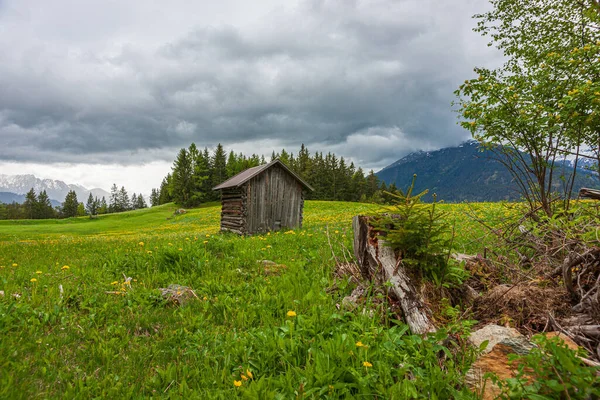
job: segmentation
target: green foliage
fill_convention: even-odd
[[[553,180],[557,180],[555,163],[569,151],[578,154],[581,148],[590,148],[600,157],[597,132],[600,125],[600,31],[598,27],[600,17],[591,0],[583,0],[575,4],[570,0],[549,0],[542,2],[534,0],[491,0],[492,10],[474,17],[479,20],[475,31],[491,38],[490,43],[502,51],[508,59],[499,69],[474,68],[478,77],[466,81],[456,92],[460,99],[461,125],[470,131],[475,138],[489,146],[502,146],[508,156],[505,162],[520,185],[521,194],[528,199],[533,209],[538,202],[548,217],[552,215]],[[574,183],[575,173],[565,179],[564,191],[568,200]]]
[[[600,397],[600,381],[597,376],[598,368],[588,367],[579,359],[574,351],[568,348],[564,342],[557,337],[547,338],[543,335],[536,335],[532,339],[536,346],[526,355],[522,356],[512,355],[512,362],[518,364],[518,371],[516,377],[502,381],[492,375],[493,381],[502,389],[501,399],[529,399],[533,400],[552,399],[591,399]]]
[[[187,150],[181,149],[172,167],[172,172],[164,178],[159,189],[152,189],[155,193],[153,204],[164,204],[174,201],[182,206],[193,207],[205,202],[220,200],[219,192],[214,192],[212,188],[242,171],[265,163],[264,157],[260,158],[255,154],[248,156],[230,151],[227,157],[223,147],[220,143],[211,155],[207,147],[201,153],[193,142]],[[312,158],[307,148],[303,144],[297,156],[284,149],[279,153],[272,152],[271,161],[278,158],[316,190],[305,193],[306,199],[317,200],[363,201],[381,204],[385,202],[380,189],[380,182],[372,169],[366,178],[362,168],[356,169],[354,163],[347,164],[344,158],[331,153],[325,154],[316,152]]]
[[[434,194],[432,203],[423,203],[422,198],[429,192],[426,190],[414,196],[413,191],[417,177],[414,174],[412,182],[406,192],[400,190],[398,194],[387,193],[395,202],[394,206],[387,209],[387,213],[382,214],[378,220],[376,227],[384,233],[386,243],[396,250],[404,266],[420,273],[431,280],[439,286],[460,283],[463,274],[461,268],[451,265],[450,256],[453,246],[454,234],[452,226],[448,222],[447,213],[440,211]]]
[[[74,217],[78,215],[78,209],[79,203],[75,191],[71,190],[67,194],[63,203],[62,212],[63,216],[67,218]]]

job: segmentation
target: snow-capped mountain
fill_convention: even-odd
[[[68,184],[60,180],[44,179],[40,179],[31,174],[23,175],[8,175],[0,174],[0,192],[8,192],[23,195],[33,188],[37,195],[44,190],[45,190],[49,198],[58,202],[62,203],[70,189],[76,192],[78,200],[85,203],[90,193],[95,197],[101,198],[104,196],[108,201],[110,193],[100,188],[88,189],[80,185],[72,184]]]

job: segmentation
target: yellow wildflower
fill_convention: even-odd
[[[120,282],[116,281],[111,282],[111,285],[116,285]]]
[[[35,278],[31,278],[30,281],[31,282],[35,283],[36,281],[37,283],[37,279]]]
[[[152,251],[148,250],[147,253],[148,254],[152,254]]]
[[[40,275],[41,273],[42,275],[42,271],[38,271],[40,270],[36,271],[36,274]]]
[[[13,263],[12,266],[12,267],[16,267],[19,265],[17,263]]]
[[[372,364],[370,362],[366,361],[364,361],[363,364],[363,366],[367,368],[372,367]]]
[[[210,238],[210,234],[206,234],[206,238]]]
[[[242,385],[242,381],[234,380],[233,384],[235,385],[233,386],[240,387]]]
[[[140,247],[141,245],[143,248],[144,245],[144,241],[143,243],[142,241],[138,243]]]
[[[61,269],[62,270],[68,270],[70,267],[68,265],[64,265]]]
[[[253,379],[253,375],[251,371],[248,368],[246,371],[246,375],[251,379]]]
[[[297,315],[295,311],[290,310],[290,311],[287,312],[287,316],[290,317],[295,317]]]
[[[364,344],[360,341],[358,341],[357,343],[356,341],[356,346],[359,347],[366,347],[364,348],[368,347],[368,346]]]
[[[207,244],[209,242],[205,240],[205,241],[202,242],[205,244]]]
[[[243,373],[241,376],[241,379],[245,381],[248,380],[248,376],[247,378]]]

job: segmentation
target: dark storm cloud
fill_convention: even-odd
[[[174,150],[195,141],[198,145],[233,144],[257,150],[253,143],[268,141],[273,145],[295,149],[304,141],[312,151],[331,150],[370,166],[382,166],[415,149],[440,147],[461,141],[468,135],[455,125],[456,118],[450,109],[454,88],[471,74],[472,67],[486,60],[485,45],[470,29],[474,23],[469,19],[483,4],[474,0],[445,2],[403,0],[366,2],[348,1],[303,2],[290,9],[277,9],[245,26],[202,23],[192,24],[186,32],[150,41],[144,40],[144,29],[152,30],[152,22],[132,33],[114,28],[105,40],[90,27],[86,31],[86,41],[68,40],[77,33],[64,29],[49,39],[35,34],[39,23],[35,18],[21,21],[23,11],[18,5],[7,9],[0,4],[0,22],[11,23],[25,37],[16,45],[17,37],[0,37],[0,160],[90,162],[139,162],[158,157],[171,160]],[[98,17],[110,18],[109,12]]]

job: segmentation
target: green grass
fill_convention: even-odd
[[[351,216],[376,212],[377,207],[369,204],[306,201],[304,229],[245,237],[218,233],[220,206],[210,205],[173,217],[174,204],[93,219],[79,218],[56,221],[0,221],[0,288],[6,295],[0,298],[0,398],[174,397],[197,398],[472,398],[460,383],[471,354],[467,352],[451,353],[439,344],[445,333],[425,339],[409,334],[405,325],[392,319],[378,299],[370,297],[365,306],[375,312],[347,312],[336,307],[354,288],[345,280],[334,280],[334,263],[326,234],[328,228],[334,251],[341,256],[344,247],[352,251]],[[480,251],[482,230],[465,216],[461,205],[444,205],[461,231],[459,243],[463,250]],[[157,289],[171,284],[193,287],[199,298],[179,307],[164,303]],[[477,205],[477,211],[502,218],[503,209],[497,205]],[[274,273],[263,268],[259,260],[271,260],[281,265]],[[437,355],[448,351],[446,363],[441,367]],[[124,276],[133,277],[132,285],[124,285]],[[123,294],[106,294],[112,290]]]

